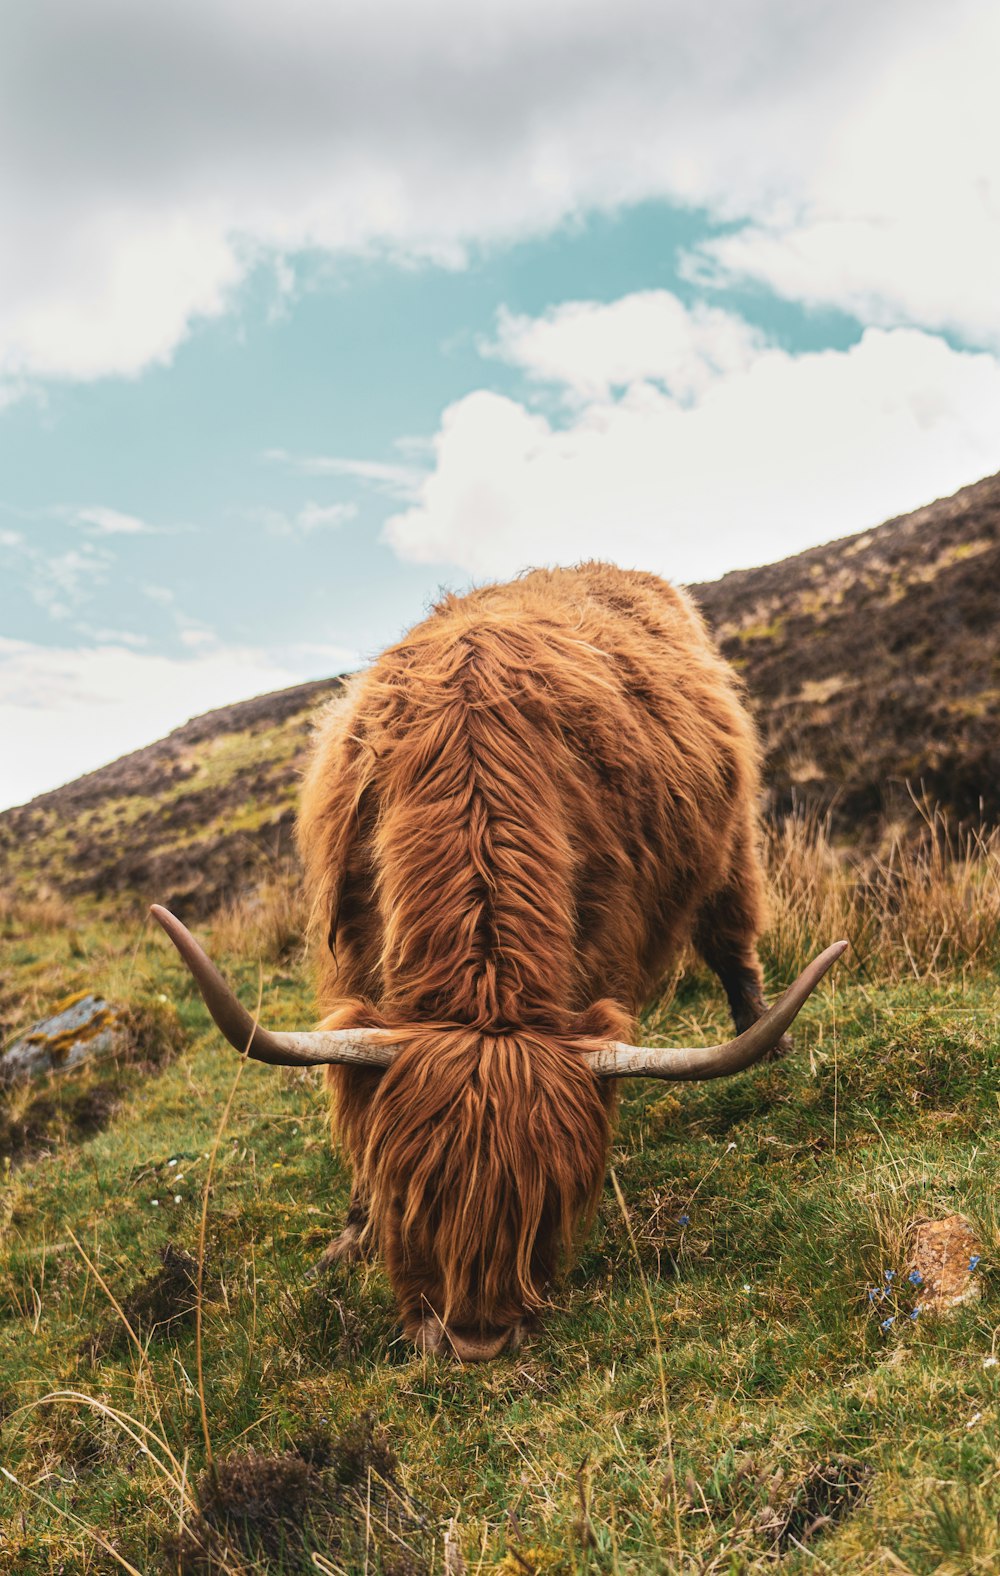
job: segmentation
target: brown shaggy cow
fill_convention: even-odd
[[[754,828],[759,785],[757,744],[735,680],[686,596],[654,576],[593,564],[543,572],[446,600],[354,682],[324,715],[303,791],[299,835],[321,954],[320,998],[327,1017],[314,1035],[268,1035],[248,1020],[183,926],[156,911],[196,974],[216,1019],[235,1045],[268,1061],[328,1062],[336,1124],[354,1165],[354,1185],[347,1226],[324,1259],[355,1253],[369,1232],[381,1248],[407,1333],[421,1346],[472,1359],[518,1344],[592,1215],[605,1175],[615,1076],[705,1077],[739,1069],[773,1050],[806,995],[844,944],[827,950],[766,1017],[756,945],[765,910]],[[688,938],[722,980],[740,1038],[726,1047],[695,1051],[642,1049],[621,1043]]]

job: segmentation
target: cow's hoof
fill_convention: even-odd
[[[789,1055],[793,1049],[793,1041],[790,1035],[786,1033],[779,1040],[773,1048],[762,1057],[762,1062],[772,1062],[780,1060]]]
[[[352,1263],[364,1257],[364,1251],[361,1241],[361,1233],[357,1227],[349,1224],[332,1240],[306,1272],[306,1279],[315,1279],[338,1263]]]

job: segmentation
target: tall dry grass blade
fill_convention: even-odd
[[[108,1553],[122,1569],[134,1576],[144,1576],[133,1564],[110,1544],[99,1530],[30,1485],[23,1483],[5,1467],[0,1466],[0,1473],[21,1491],[72,1523]]]
[[[200,1413],[208,1469],[214,1474],[214,1463],[208,1419],[204,1380],[202,1327],[204,1270],[207,1230],[208,1204],[218,1150],[247,1060],[248,1046],[239,1059],[237,1071],[215,1133],[203,1190],[199,1237],[195,1315],[196,1366]],[[258,999],[254,1015],[254,1029],[259,1020],[263,988],[262,971],[259,977]]]
[[[640,1279],[649,1316],[656,1354],[661,1402],[670,1474],[670,1490],[673,1507],[676,1545],[678,1561],[683,1561],[684,1552],[670,1413],[662,1346],[656,1313],[636,1241],[630,1215],[614,1167],[609,1165],[609,1172],[613,1187],[622,1215]]]

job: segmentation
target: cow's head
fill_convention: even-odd
[[[539,1033],[489,1034],[454,1028],[416,1031],[384,1074],[364,1116],[361,1184],[371,1203],[373,1229],[396,1294],[405,1333],[424,1350],[450,1352],[465,1361],[488,1357],[518,1344],[545,1303],[559,1264],[569,1256],[598,1199],[607,1163],[609,1088],[596,1079],[579,1053]]]
[[[361,1180],[407,1335],[425,1350],[449,1352],[466,1361],[487,1358],[519,1344],[527,1325],[544,1304],[551,1279],[595,1204],[604,1176],[611,1080],[628,1076],[700,1081],[739,1072],[759,1060],[778,1042],[815,986],[848,945],[838,941],[813,961],[775,1005],[747,1030],[723,1046],[689,1048],[642,1047],[588,1035],[566,1040],[527,1030],[494,1034],[452,1026],[397,1029],[329,1028],[303,1033],[269,1033],[246,1012],[194,938],[170,912],[155,905],[152,911],[188,965],[219,1028],[237,1051],[276,1065],[348,1067],[382,1071],[351,1146],[361,1157]]]

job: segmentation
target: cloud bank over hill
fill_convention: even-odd
[[[1000,23],[996,9],[968,0],[943,8],[924,0],[844,0],[840,6],[790,8],[781,0],[749,0],[709,8],[694,1],[505,0],[471,8],[454,0],[332,8],[318,0],[217,0],[138,8],[124,0],[39,0],[8,15],[0,67],[0,206],[19,245],[5,259],[0,325],[0,377],[11,394],[38,380],[130,375],[168,359],[196,322],[226,312],[247,274],[263,259],[277,264],[279,289],[294,292],[294,253],[383,251],[460,267],[468,247],[542,233],[579,213],[658,198],[705,211],[727,229],[697,248],[690,271],[717,280],[753,277],[796,299],[861,310],[870,322],[950,328],[973,344],[1000,345],[993,280],[1000,275],[1000,214],[994,170],[1000,115],[995,79]]]
[[[719,310],[687,309],[671,294],[654,290],[609,303],[570,302],[536,321],[501,313],[496,340],[485,347],[557,394],[554,415],[483,388],[445,410],[434,444],[434,466],[412,506],[387,521],[386,540],[405,559],[456,565],[475,576],[507,575],[532,562],[568,562],[599,555],[689,581],[785,556],[814,543],[858,531],[973,481],[996,465],[1000,430],[1000,364],[992,355],[953,350],[942,338],[912,329],[868,330],[852,348],[794,355],[768,342],[738,317]]]

